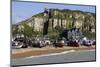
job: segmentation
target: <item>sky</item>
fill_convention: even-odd
[[[56,9],[54,8],[61,9],[67,9],[74,10],[78,10],[86,12],[90,12],[95,13],[95,6],[88,6],[84,5],[86,6],[81,5],[77,5],[65,4],[61,4],[47,3],[43,3],[29,2],[28,2],[14,1],[12,1],[12,22],[13,24],[18,23],[24,20],[29,18],[34,15],[44,11],[44,8],[52,8]]]

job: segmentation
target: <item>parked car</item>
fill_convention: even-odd
[[[60,47],[62,48],[64,45],[64,40],[60,39],[56,40],[55,39],[54,43],[53,43],[55,48]]]
[[[90,40],[86,40],[88,41],[83,41],[82,45],[87,46],[92,46],[92,44]]]
[[[89,39],[85,37],[82,39],[82,44],[80,45],[88,46],[92,46],[92,40]]]
[[[18,38],[14,38],[12,42],[12,48],[17,48],[15,49],[20,48],[27,48],[28,46],[28,44],[27,39],[26,39],[22,37]]]
[[[96,41],[94,39],[92,42],[92,45],[96,45]]]
[[[32,43],[32,47],[37,47],[41,48],[45,46],[44,42],[41,40],[37,41],[33,41]]]
[[[12,43],[12,47],[13,49],[17,49],[22,48],[23,44],[20,42],[16,42],[18,41]]]
[[[77,40],[72,40],[68,41],[67,45],[68,44],[67,46],[75,47],[79,47],[79,44]]]

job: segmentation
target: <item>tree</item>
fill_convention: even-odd
[[[12,34],[13,36],[18,33],[18,27],[13,25],[12,28]]]
[[[28,24],[23,24],[24,28],[23,33],[25,37],[31,37],[33,34],[33,28],[27,25]]]
[[[88,32],[91,24],[91,20],[89,15],[86,15],[83,26],[84,26],[85,31]]]
[[[63,31],[63,27],[60,27],[58,24],[55,28],[56,31],[58,32],[62,32]]]

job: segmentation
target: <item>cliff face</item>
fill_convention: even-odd
[[[55,29],[57,25],[58,26],[64,29],[68,28],[66,29],[73,28],[74,27],[79,28],[83,31],[88,31],[95,32],[95,28],[96,22],[95,13],[84,12],[76,10],[69,10],[65,9],[61,10],[57,9],[45,9],[44,12],[38,14],[33,16],[30,18],[24,21],[20,22],[21,23],[17,25],[20,27],[22,27],[23,23],[25,23],[34,28],[32,29],[35,31],[43,31],[43,29],[45,25],[44,25],[47,21],[48,23],[48,31],[51,31]]]

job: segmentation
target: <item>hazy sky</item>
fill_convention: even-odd
[[[65,9],[78,10],[80,10],[86,12],[90,12],[95,13],[95,6],[87,6],[77,5],[73,5],[65,4],[67,5],[63,4],[52,4],[48,3],[50,4],[46,3],[42,3],[28,2],[19,2],[13,1],[12,4],[12,23],[17,23],[21,21],[31,17],[32,16],[36,14],[44,11],[44,8],[52,8]]]

